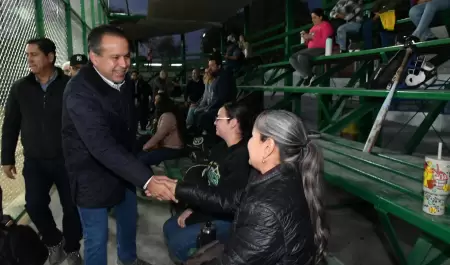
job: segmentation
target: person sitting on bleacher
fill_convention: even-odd
[[[212,186],[231,193],[238,190],[244,189],[248,181],[250,166],[248,162],[249,158],[247,147],[247,140],[249,139],[253,122],[249,110],[245,105],[237,103],[227,103],[218,111],[216,121],[214,122],[217,135],[225,141],[215,145],[211,152],[208,165],[198,165],[191,168],[185,177],[185,181],[196,184],[200,186]],[[172,216],[164,225],[163,230],[169,252],[173,257],[180,261],[185,262],[189,257],[190,250],[196,248],[196,240],[201,228],[205,222],[210,221],[215,222],[217,239],[224,243],[228,240],[232,221],[235,215],[229,214],[220,215],[211,214],[208,209],[193,208],[189,206],[181,215]]]
[[[325,52],[326,39],[333,36],[333,30],[331,24],[328,22],[323,10],[324,9],[317,8],[312,11],[311,15],[313,26],[308,33],[302,32],[301,34],[305,41],[307,48],[303,49],[291,56],[289,60],[293,68],[299,73],[300,77],[304,80],[303,84],[309,85],[313,77],[311,59],[317,56],[323,55]]]
[[[389,31],[385,29],[381,20],[380,15],[385,12],[393,10],[395,11],[396,7],[400,4],[400,0],[377,0],[372,7],[371,14],[370,18],[364,21],[362,27],[362,31],[364,43],[364,48],[365,50],[373,48],[373,37],[375,31],[380,37],[381,43],[381,47],[386,47],[391,46],[395,44],[395,34],[393,31]]]
[[[339,0],[330,12],[331,23],[336,34],[336,42],[339,46],[342,53],[347,52],[348,48],[347,39],[347,33],[355,32],[359,32],[363,18],[362,20],[362,0]]]
[[[193,110],[192,114],[191,112],[192,117],[189,117],[189,112],[187,119],[192,119],[192,121],[188,122],[187,123],[187,128],[189,129],[193,126],[195,125],[195,116],[200,114],[204,112],[207,108],[211,100],[211,85],[214,80],[214,78],[210,73],[209,67],[204,70],[203,82],[204,84],[204,90],[201,98],[197,107]]]
[[[205,88],[205,90],[200,108],[196,109],[194,116],[194,126],[190,128],[194,131],[194,135],[201,131],[205,133],[214,134],[214,128],[213,124],[218,110],[224,103],[232,101],[236,98],[236,83],[232,73],[227,70],[222,68],[222,59],[219,55],[218,57],[210,57],[208,64],[208,71],[213,80],[209,88]]]
[[[252,56],[251,51],[250,43],[245,39],[244,35],[240,35],[239,38],[239,47],[244,55],[244,56],[246,59],[251,57]]]
[[[160,93],[155,96],[156,114],[156,118],[157,122],[154,123],[155,128],[152,136],[143,146],[143,150],[138,156],[139,160],[147,166],[157,165],[163,161],[178,158],[183,154],[185,127],[184,117],[180,114],[174,102],[170,99],[166,93]]]
[[[205,85],[200,74],[200,70],[196,68],[192,72],[192,79],[188,83],[186,87],[184,95],[185,103],[188,108],[188,111],[186,121],[186,125],[188,128],[192,126],[193,123],[195,110],[200,102],[205,89]]]
[[[152,98],[153,104],[157,94],[161,92],[166,92],[169,96],[173,89],[173,85],[172,81],[168,79],[167,73],[165,70],[161,70],[159,76],[154,79],[150,82],[150,85],[152,89]]]
[[[224,57],[226,61],[225,65],[226,69],[234,73],[238,72],[240,69],[242,65],[242,59],[245,58],[239,45],[234,35],[229,35],[227,38],[227,44],[228,44],[226,53],[225,53]]]
[[[308,134],[300,118],[293,113],[281,110],[269,110],[259,115],[255,122],[251,137],[248,142],[249,162],[256,170],[258,174],[250,177],[246,188],[235,192],[230,192],[212,187],[205,187],[187,182],[166,182],[172,192],[178,200],[209,209],[217,213],[226,213],[235,215],[230,236],[222,251],[218,243],[215,252],[205,256],[202,264],[215,265],[244,265],[304,265],[323,264],[327,251],[327,244],[329,235],[324,204],[323,175],[324,159],[318,146],[308,138]],[[198,260],[202,256],[200,251]]]
[[[411,20],[416,26],[416,30],[411,34],[415,41],[426,41],[436,39],[436,37],[431,31],[429,27],[435,16],[436,12],[450,8],[450,0],[417,0],[416,4],[411,8],[409,12],[409,16]]]

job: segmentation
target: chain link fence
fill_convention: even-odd
[[[4,109],[11,85],[17,80],[29,74],[26,57],[24,52],[26,41],[33,38],[46,37],[54,41],[56,45],[56,65],[60,66],[74,54],[87,54],[87,37],[92,27],[107,23],[107,16],[101,3],[106,1],[98,0],[0,0],[0,7],[0,112],[0,123],[3,124]],[[23,149],[19,141],[16,153],[16,166],[18,175],[15,180],[8,179],[2,172],[0,176],[0,185],[3,190],[3,207],[6,213],[16,217],[24,212],[24,198],[25,187],[22,175],[23,161]]]

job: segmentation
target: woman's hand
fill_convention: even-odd
[[[305,41],[306,40],[311,40],[313,37],[313,35],[308,33],[306,33],[302,35]]]
[[[185,222],[186,220],[193,212],[191,209],[186,209],[178,218],[177,220],[178,224],[181,228],[185,228],[186,226]]]
[[[151,142],[149,141],[145,143],[142,149],[144,150],[142,151],[147,151],[147,152],[151,150],[152,149],[154,149],[154,147],[149,144]]]
[[[378,12],[374,13],[374,15],[372,19],[374,21],[378,20],[380,17],[380,13],[376,13]]]

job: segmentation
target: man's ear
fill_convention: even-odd
[[[97,53],[96,55],[93,51],[89,51],[89,59],[95,66],[98,62]]]
[[[49,55],[47,55],[50,62],[54,62],[55,61],[55,57],[56,57],[55,53],[51,52],[49,53],[47,54]]]

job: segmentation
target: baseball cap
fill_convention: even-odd
[[[70,59],[70,66],[82,65],[87,64],[88,60],[86,56],[83,54],[74,54]]]

